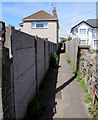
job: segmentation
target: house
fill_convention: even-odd
[[[80,38],[80,45],[89,45],[92,50],[94,50],[98,49],[98,19],[88,19],[90,20],[80,22],[80,23],[76,25],[71,29],[72,37],[73,39],[77,37],[78,38]]]
[[[53,15],[52,15],[48,13],[43,10],[37,12],[33,14],[22,19],[22,23],[20,23],[20,30],[27,33],[35,36],[37,35],[39,37],[44,38],[48,38],[49,41],[56,43],[58,43],[58,34],[59,26],[56,10],[56,8],[54,8],[53,13]]]

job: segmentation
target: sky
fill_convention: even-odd
[[[59,19],[59,27],[60,25],[59,36],[62,37],[66,37],[70,36],[70,32],[71,28],[80,22],[84,20],[84,21],[88,19],[96,19],[96,2],[1,2],[0,5],[0,20],[4,21],[6,25],[11,25],[15,27],[17,30],[19,27],[19,23],[23,22],[22,21],[22,18],[26,17],[32,14],[41,10],[43,10],[51,14],[52,14],[53,8],[56,7],[58,19]]]

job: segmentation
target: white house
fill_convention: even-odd
[[[71,29],[72,37],[73,38],[77,38],[75,37],[80,38],[80,45],[89,45],[92,50],[94,50],[98,49],[98,19],[88,19],[90,20],[80,22],[80,23],[76,25]]]
[[[35,36],[37,35],[39,37],[44,38],[48,38],[49,41],[56,43],[58,43],[58,35],[59,25],[57,16],[56,12],[56,8],[54,8],[53,13],[53,15],[50,14],[42,10],[35,13],[22,19],[22,23],[20,23],[20,30],[27,33]]]

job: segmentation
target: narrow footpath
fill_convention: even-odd
[[[43,101],[47,106],[46,110],[44,112],[41,117],[42,118],[51,118],[51,120],[54,120],[54,118],[90,118],[90,116],[87,111],[87,109],[84,102],[84,93],[80,85],[75,78],[75,77],[71,68],[71,65],[67,63],[67,57],[65,53],[61,53],[60,56],[59,67],[57,71],[55,70],[47,75],[46,78],[43,83],[41,88],[40,89],[40,95],[43,100]]]

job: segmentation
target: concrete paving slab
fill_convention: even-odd
[[[39,94],[43,101],[46,105],[46,109],[40,117],[40,119],[39,120],[42,118],[47,118],[49,120],[55,120],[55,118],[91,118],[87,110],[86,105],[84,102],[84,97],[85,95],[80,85],[75,78],[75,77],[71,68],[71,65],[67,63],[67,57],[65,53],[61,53],[63,54],[60,54],[60,59],[59,66],[61,66],[57,69],[59,70],[55,70],[49,73],[47,77],[43,82],[42,87],[40,90]]]

